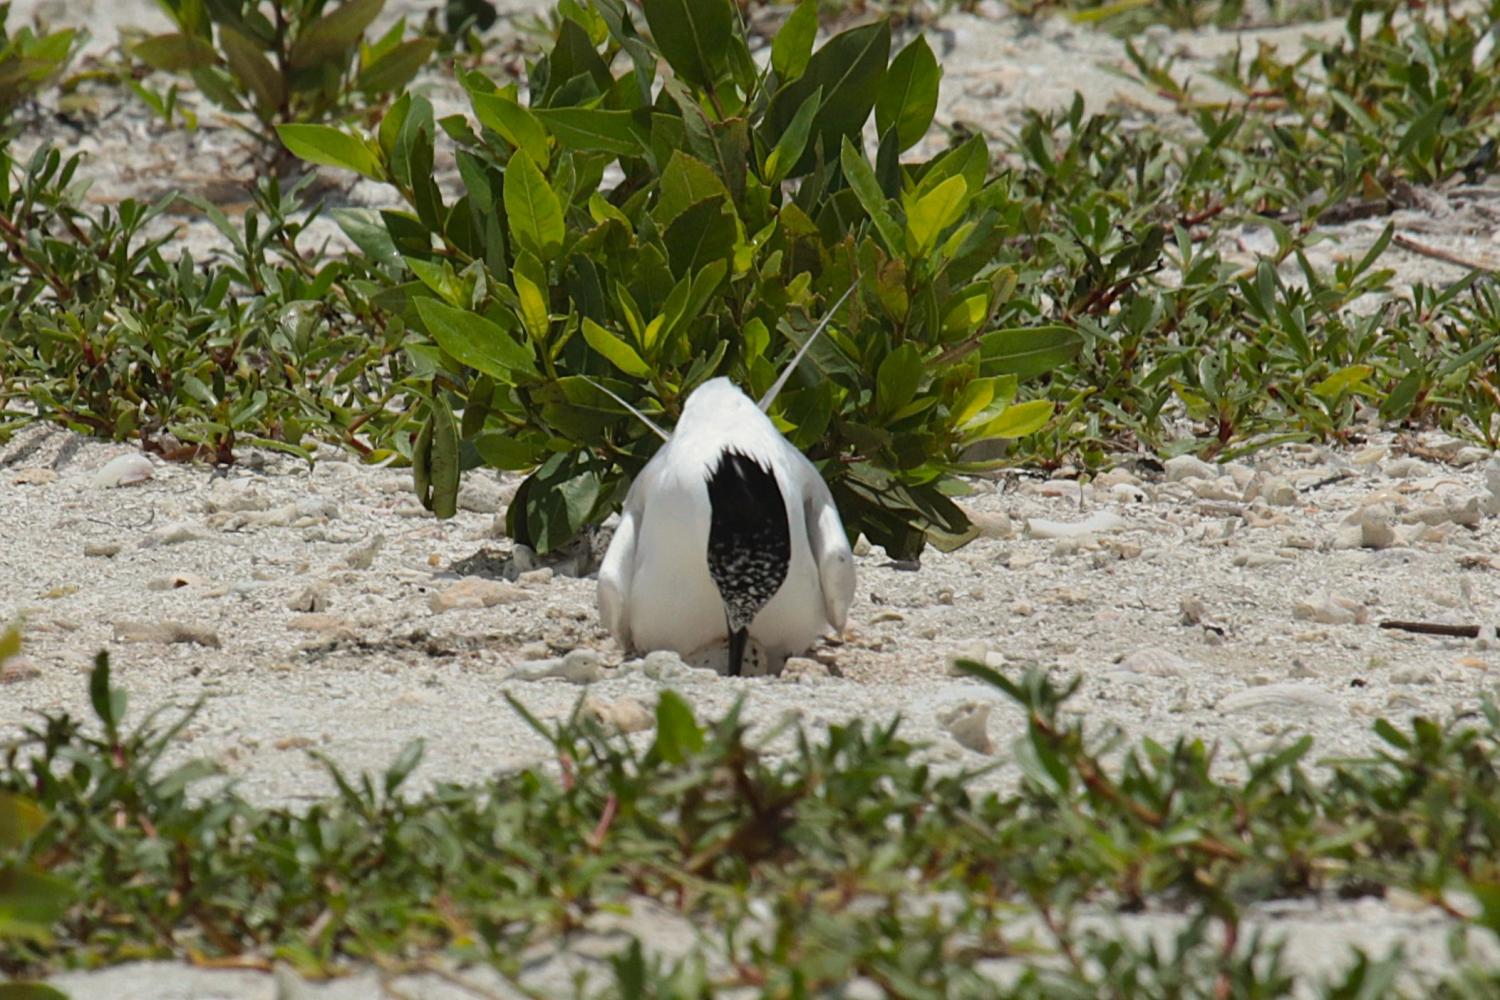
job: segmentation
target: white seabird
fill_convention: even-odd
[[[829,489],[813,464],[778,431],[764,412],[810,344],[811,337],[759,406],[725,377],[710,379],[688,396],[677,427],[631,485],[617,527],[598,573],[598,604],[602,622],[627,651],[673,650],[687,659],[728,641],[730,674],[739,674],[747,643],[760,647],[774,670],[789,656],[805,652],[824,632],[843,630],[854,591],[854,562],[845,530]]]

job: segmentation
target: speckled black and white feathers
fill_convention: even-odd
[[[785,500],[772,469],[736,450],[725,450],[708,476],[707,485],[710,504],[710,526],[707,550],[708,571],[722,598],[731,633],[746,629],[779,589],[786,578],[791,559],[791,540]]]

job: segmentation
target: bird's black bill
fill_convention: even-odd
[[[748,641],[748,628],[741,628],[730,632],[728,644],[729,654],[728,676],[742,676],[742,664]]]

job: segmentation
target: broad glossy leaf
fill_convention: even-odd
[[[781,88],[773,97],[767,111],[767,120],[772,134],[778,137],[785,132],[803,103],[820,87],[823,93],[823,103],[815,119],[807,150],[795,165],[788,170],[788,176],[798,176],[812,169],[818,141],[829,158],[844,136],[857,137],[869,116],[889,57],[890,27],[888,20],[883,20],[843,32],[831,39],[813,54],[802,76]]]
[[[1025,378],[1048,372],[1069,361],[1078,354],[1083,345],[1082,337],[1074,330],[1061,326],[1041,326],[998,330],[983,335],[981,339],[982,369],[987,374],[1012,374]]]
[[[818,6],[817,0],[802,0],[778,31],[772,42],[771,63],[781,83],[788,83],[803,74],[809,61],[818,26],[817,10]]]
[[[504,177],[503,198],[508,220],[513,234],[519,245],[545,261],[551,259],[561,248],[566,232],[561,202],[536,163],[524,150],[517,150],[506,167]]]
[[[549,158],[547,131],[535,114],[504,94],[485,93],[471,90],[469,96],[476,117],[481,124],[499,134],[515,148],[523,150],[538,164],[547,162]]]
[[[907,248],[914,257],[924,257],[935,245],[940,234],[960,217],[968,200],[968,187],[964,177],[956,176],[948,179],[926,194],[914,199],[906,206],[907,220]]]
[[[535,342],[540,343],[546,341],[550,328],[550,314],[540,266],[533,255],[523,252],[512,270],[512,280],[519,303],[521,319],[528,333]]]
[[[519,438],[512,431],[483,431],[474,438],[474,446],[488,466],[509,471],[527,470],[536,466],[542,453],[535,443]]]
[[[155,69],[171,72],[176,72],[211,67],[217,63],[218,57],[213,45],[203,37],[182,33],[167,33],[150,37],[136,44],[131,50],[136,56]]]
[[[914,344],[907,343],[893,351],[883,360],[877,371],[876,400],[880,413],[891,414],[906,406],[914,397],[923,375],[924,369],[921,353]]]
[[[596,351],[626,374],[644,378],[651,374],[650,368],[632,348],[621,338],[602,327],[586,316],[583,320],[583,334],[588,344]]]
[[[704,200],[681,212],[666,229],[663,235],[673,274],[680,276],[699,272],[713,261],[726,258],[732,253],[738,235],[733,217],[726,210],[726,199],[721,196]]]
[[[624,156],[639,156],[649,150],[649,134],[637,121],[634,113],[629,111],[565,107],[535,109],[532,113],[561,144],[576,151],[593,153],[606,152]]]
[[[368,178],[385,181],[386,175],[377,153],[363,140],[331,126],[316,124],[283,124],[276,126],[278,136],[289,151],[300,158],[309,162],[352,170]]]
[[[892,61],[881,83],[875,106],[877,129],[883,136],[891,127],[896,130],[898,149],[906,150],[921,140],[930,126],[937,106],[942,71],[924,37],[918,34]]]
[[[681,79],[705,87],[711,87],[718,74],[727,64],[729,46],[733,35],[734,14],[728,0],[643,0],[642,7],[653,37],[667,62]]]
[[[964,438],[969,442],[999,438],[1018,438],[1034,433],[1046,425],[1054,413],[1054,404],[1048,400],[1034,400],[1010,406],[992,419],[971,430]]]
[[[666,227],[680,214],[692,206],[710,198],[727,198],[728,191],[718,176],[707,163],[680,151],[674,151],[659,181],[659,198],[653,215],[660,226]]]
[[[386,93],[404,88],[430,59],[437,48],[438,40],[431,38],[415,38],[403,42],[380,56],[360,72],[357,79],[357,88],[367,95]]]
[[[285,97],[285,89],[282,75],[266,56],[258,44],[231,28],[220,28],[220,43],[231,71],[255,97],[257,114],[264,120],[269,120],[280,107]]]
[[[461,363],[495,379],[498,384],[507,385],[513,383],[516,371],[533,374],[536,370],[531,350],[517,341],[496,323],[476,313],[425,296],[415,299],[416,309],[428,331],[445,352]]]
[[[842,141],[840,164],[845,177],[862,207],[870,218],[885,245],[887,252],[897,256],[903,245],[901,227],[890,214],[887,201],[868,162],[846,136]]]
[[[386,0],[346,0],[303,30],[293,45],[288,55],[289,64],[295,68],[304,69],[335,60],[355,46],[362,38],[365,30],[379,14]]]
[[[801,158],[806,148],[812,125],[821,106],[822,92],[820,88],[813,92],[799,109],[766,158],[764,172],[767,185],[776,185],[786,178],[787,173]]]

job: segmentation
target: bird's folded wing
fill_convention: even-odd
[[[601,564],[598,575],[597,599],[601,621],[626,651],[631,649],[629,616],[629,605],[639,522],[639,515],[627,505]]]
[[[819,476],[807,498],[806,511],[809,539],[818,568],[821,592],[827,621],[837,630],[843,631],[854,593],[855,574],[853,557],[845,530],[831,494]]]

